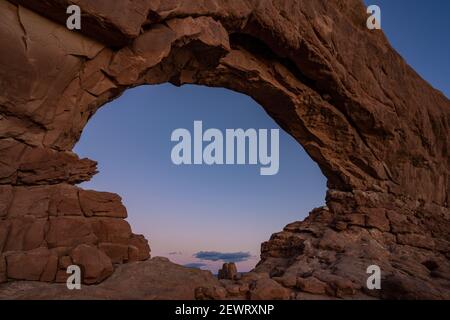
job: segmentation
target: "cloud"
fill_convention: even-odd
[[[214,261],[235,262],[241,262],[249,260],[252,256],[249,252],[243,252],[225,253],[213,251],[201,251],[194,254],[194,258],[195,257],[201,260]]]
[[[170,252],[167,254],[172,255],[182,255],[182,252],[180,251],[172,251],[174,252]]]
[[[204,267],[208,266],[204,263],[197,263],[193,262],[195,263],[190,263],[183,265],[186,267],[191,268],[195,268],[199,269],[203,267]]]

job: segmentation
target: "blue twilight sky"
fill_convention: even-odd
[[[193,120],[202,120],[204,128],[241,128],[270,129],[279,127],[252,98],[228,90],[187,85],[179,88],[166,84],[154,86],[144,86],[128,90],[119,98],[99,110],[87,125],[75,150],[81,157],[88,157],[99,162],[99,173],[89,182],[82,184],[83,188],[114,192],[121,195],[129,213],[128,219],[135,233],[143,233],[150,241],[153,256],[165,256],[177,263],[209,269],[215,272],[224,261],[238,261],[238,269],[246,272],[258,261],[260,244],[288,223],[304,219],[312,208],[323,205],[326,189],[326,180],[318,167],[292,138],[280,129],[280,170],[276,176],[259,176],[259,166],[250,165],[198,166],[177,166],[172,164],[170,154],[175,143],[170,141],[172,130],[179,128],[193,129]],[[446,95],[450,96],[450,17],[450,0],[393,0],[372,1],[365,3],[380,5],[382,12],[382,27],[394,47],[419,74]]]

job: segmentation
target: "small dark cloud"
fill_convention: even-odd
[[[189,264],[185,264],[184,266],[190,268],[194,268],[199,269],[203,267],[204,267],[208,266],[204,263],[187,263]]]
[[[172,255],[182,255],[182,252],[180,251],[172,251],[174,252],[170,252],[167,254]]]
[[[241,262],[249,260],[252,256],[249,252],[243,252],[225,253],[213,251],[201,251],[194,254],[194,258],[195,257],[201,260],[214,261],[235,262]]]

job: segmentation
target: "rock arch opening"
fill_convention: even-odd
[[[259,260],[261,243],[267,240],[274,231],[282,229],[286,223],[304,219],[311,208],[324,205],[325,193],[325,179],[317,166],[302,149],[295,140],[282,130],[280,134],[280,170],[276,176],[260,176],[258,165],[232,166],[220,165],[180,166],[174,165],[170,156],[174,142],[170,141],[171,132],[180,127],[192,128],[194,121],[202,119],[204,125],[224,131],[228,128],[280,129],[276,123],[268,117],[259,105],[248,97],[225,89],[186,85],[178,88],[169,84],[164,85],[142,86],[128,90],[120,97],[106,105],[91,118],[74,150],[81,157],[96,159],[99,173],[89,182],[81,184],[81,188],[113,192],[121,196],[128,213],[128,221],[135,232],[142,234],[149,240],[153,256],[163,256],[179,264],[200,267],[216,273],[224,262],[237,262],[238,271],[246,272],[253,268]],[[211,256],[204,252],[215,252]]]

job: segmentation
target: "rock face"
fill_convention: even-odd
[[[249,298],[307,298],[313,296],[340,298],[374,297],[381,298],[450,298],[450,213],[449,209],[450,185],[450,101],[418,76],[391,47],[382,32],[365,28],[366,15],[362,1],[252,0],[236,1],[214,0],[203,1],[135,0],[120,2],[85,0],[1,0],[0,5],[0,241],[0,280],[24,280],[56,281],[64,279],[63,269],[75,259],[84,264],[91,283],[100,281],[112,272],[110,264],[149,258],[149,246],[143,237],[133,235],[126,220],[126,211],[117,195],[83,190],[72,185],[90,179],[96,172],[96,163],[88,159],[80,159],[71,151],[88,120],[100,107],[132,86],[170,82],[176,85],[188,83],[228,88],[251,96],[290,134],[298,141],[318,164],[328,180],[327,208],[315,209],[307,220],[291,224],[262,245],[261,261],[255,271],[232,285],[197,289],[198,298],[219,298],[225,295],[240,295]],[[66,8],[69,3],[79,4],[83,13],[81,31],[71,31],[65,28]],[[366,268],[373,263],[381,267],[383,277],[381,290],[366,290]],[[96,257],[87,259],[82,252],[88,250]]]
[[[95,283],[101,281],[113,273],[112,263],[120,263],[128,261],[144,260],[149,257],[149,246],[144,238],[132,234],[129,224],[125,221],[126,211],[117,195],[84,190],[68,184],[57,184],[44,186],[3,186],[2,194],[9,199],[7,215],[0,220],[0,247],[2,252],[1,259],[5,261],[7,266],[2,272],[3,279],[22,280],[63,281],[67,278],[66,269],[68,265],[75,264],[82,266],[85,283]]]

